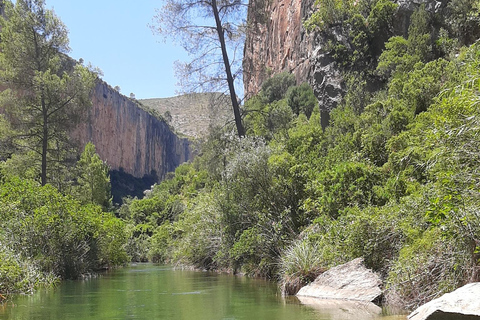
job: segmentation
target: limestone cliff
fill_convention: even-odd
[[[122,168],[126,172],[136,177],[141,177],[154,171],[161,180],[167,173],[173,171],[180,164],[191,159],[190,143],[188,139],[178,138],[166,123],[156,118],[140,108],[134,101],[120,94],[103,81],[98,81],[92,96],[93,107],[88,111],[88,119],[75,130],[74,136],[83,147],[89,140],[96,146],[96,150],[100,157],[114,170]]]
[[[286,70],[294,74],[298,84],[308,82],[312,87],[320,105],[320,110],[328,115],[329,111],[335,107],[342,98],[344,91],[342,76],[334,61],[328,54],[322,53],[322,48],[327,40],[318,35],[308,33],[303,27],[303,22],[313,11],[315,0],[251,0],[248,15],[248,29],[245,46],[244,59],[244,85],[247,98],[257,93],[261,88],[263,81],[272,75]]]
[[[341,70],[330,53],[325,50],[329,41],[336,43],[345,43],[347,36],[339,26],[333,26],[328,32],[329,38],[323,33],[308,33],[303,27],[303,23],[311,14],[315,8],[315,0],[251,0],[248,13],[248,24],[244,55],[244,79],[245,93],[248,98],[257,93],[261,88],[263,81],[272,75],[284,71],[294,73],[298,83],[309,82],[318,100],[320,109],[322,113],[322,126],[328,122],[328,114],[341,100],[346,92]],[[421,4],[425,4],[426,10],[441,16],[441,10],[446,7],[447,1],[425,0],[395,0],[398,5],[394,20],[394,34],[406,36],[410,20],[410,16]]]
[[[244,52],[244,63],[243,61],[245,94],[249,97],[257,93],[263,81],[273,74],[284,71],[288,71],[295,74],[298,82],[307,82],[310,75],[310,60],[313,47],[313,38],[305,32],[302,22],[311,10],[314,0],[274,0],[270,1],[260,0],[251,0],[248,15],[248,29]]]

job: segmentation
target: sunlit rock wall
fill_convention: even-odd
[[[99,81],[96,86],[92,98],[93,105],[88,114],[87,121],[81,124],[75,131],[74,136],[79,142],[82,147],[90,140],[95,146],[97,153],[114,170],[124,169],[124,171],[136,177],[142,177],[155,171],[160,179],[164,178],[167,172],[174,171],[177,166],[191,158],[190,143],[188,139],[178,137],[165,122],[157,119],[143,110],[132,100],[120,94],[103,81]]]

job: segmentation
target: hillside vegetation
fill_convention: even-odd
[[[239,139],[232,124],[211,129],[195,160],[180,166],[161,183],[146,191],[144,199],[127,198],[118,210],[112,207],[108,168],[89,143],[79,158],[70,148],[64,120],[69,114],[62,108],[56,109],[54,119],[36,116],[37,112],[66,98],[70,103],[69,89],[89,90],[88,82],[69,83],[82,76],[90,79],[92,70],[78,65],[78,75],[68,73],[60,63],[69,46],[65,28],[52,12],[44,9],[42,0],[30,2],[19,0],[16,5],[6,3],[6,19],[2,19],[0,66],[2,83],[13,87],[1,94],[0,139],[0,300],[10,293],[29,292],[43,285],[51,285],[60,279],[78,278],[95,271],[131,261],[165,262],[265,277],[279,281],[284,294],[292,294],[328,268],[360,257],[383,278],[386,303],[410,309],[464,284],[480,280],[480,43],[476,40],[480,35],[478,2],[471,0],[450,0],[442,17],[419,6],[412,16],[407,36],[392,34],[392,21],[397,5],[389,0],[318,0],[318,8],[304,26],[326,37],[340,30],[346,43],[331,42],[324,50],[332,55],[344,75],[347,92],[340,106],[330,113],[330,125],[323,131],[316,99],[308,84],[296,85],[293,75],[281,72],[264,82],[260,93],[245,103],[242,114],[247,136]],[[16,125],[28,120],[44,131],[20,131]],[[200,119],[199,111],[190,110],[195,117],[187,123],[190,131]],[[36,45],[45,56],[24,58]],[[183,100],[198,96],[186,96],[172,102],[177,109],[184,108]],[[25,79],[17,89],[14,76]],[[45,132],[40,144],[37,132]]]
[[[154,110],[158,113],[179,133],[186,136],[196,138],[202,138],[206,136],[210,127],[219,126],[224,126],[233,120],[233,116],[228,96],[218,93],[191,93],[168,98],[161,98],[145,99],[139,100],[140,103]]]
[[[112,204],[108,167],[96,153],[95,146],[89,142],[80,156],[68,134],[82,119],[82,115],[91,103],[89,96],[97,78],[95,70],[79,63],[72,67],[72,60],[65,55],[69,50],[66,28],[53,12],[45,9],[43,1],[18,1],[14,4],[7,1],[1,3],[5,10],[5,15],[0,16],[0,80],[3,90],[0,96],[0,303],[14,293],[30,293],[41,286],[51,286],[63,279],[77,279],[99,270],[124,264],[128,259],[125,248],[128,235],[123,221],[114,216]]]
[[[120,209],[120,214],[127,222],[133,236],[129,241],[129,252],[137,254],[136,259],[193,265],[200,268],[232,271],[279,280],[285,293],[294,293],[324,270],[361,256],[369,267],[379,273],[384,280],[385,302],[407,308],[412,308],[468,282],[480,280],[480,218],[479,214],[480,108],[480,44],[474,41],[478,36],[479,11],[475,1],[449,1],[450,15],[439,17],[420,6],[412,16],[408,37],[389,34],[396,4],[388,0],[365,1],[318,1],[319,9],[306,24],[312,30],[328,35],[332,26],[340,26],[348,37],[348,46],[332,42],[328,49],[343,71],[348,91],[341,105],[331,113],[330,125],[322,131],[316,99],[308,85],[295,86],[293,76],[285,73],[274,76],[263,84],[262,91],[245,104],[247,138],[239,139],[227,128],[213,130],[197,158],[192,163],[181,165],[169,179],[156,186],[142,200],[132,199]]]

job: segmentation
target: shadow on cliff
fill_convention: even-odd
[[[111,190],[114,204],[120,206],[123,202],[123,198],[128,196],[135,197],[140,199],[144,197],[144,190],[150,189],[155,183],[160,182],[156,171],[152,170],[149,174],[145,174],[142,178],[138,178],[124,171],[124,170],[121,166],[118,170],[110,170],[110,177],[112,189]]]

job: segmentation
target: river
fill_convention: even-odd
[[[147,264],[137,264],[113,271],[88,280],[63,282],[55,289],[41,290],[32,295],[15,297],[13,301],[0,307],[0,319],[36,320],[95,319],[147,319],[178,320],[252,320],[256,319],[269,320],[335,320],[406,319],[406,316],[384,316],[380,310],[357,306],[352,308],[344,301],[341,305],[329,304],[319,305],[303,304],[295,297],[282,298],[273,282],[239,276],[226,275],[207,272],[176,270],[170,267]]]

